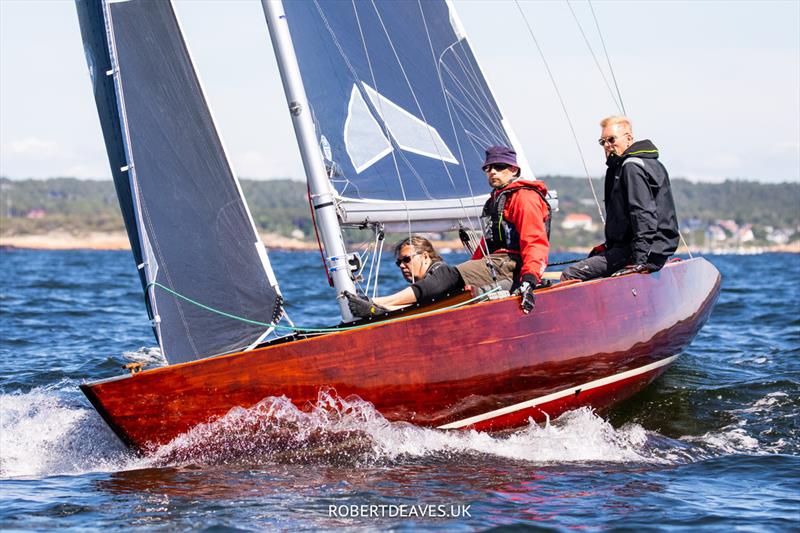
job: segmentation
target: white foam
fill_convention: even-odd
[[[564,462],[663,462],[649,448],[649,434],[640,425],[632,424],[616,429],[588,408],[573,411],[544,426],[533,424],[517,432],[501,435],[470,431],[445,431],[423,428],[403,423],[390,423],[376,411],[372,405],[359,399],[342,399],[324,392],[311,412],[300,411],[287,398],[269,398],[250,409],[235,408],[217,422],[199,426],[155,451],[153,456],[163,463],[213,463],[255,459],[274,460],[370,463],[436,455],[484,454],[539,463]]]
[[[67,394],[55,389],[66,384],[61,383],[45,388],[38,388],[26,393],[0,394],[0,478],[17,477],[38,477],[61,474],[76,474],[91,471],[118,470],[135,467],[131,463],[132,457],[95,411],[66,401]],[[74,394],[78,387],[73,382],[65,388]]]

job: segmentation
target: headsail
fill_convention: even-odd
[[[268,258],[228,161],[170,3],[139,0],[105,2],[77,0],[78,12],[108,154],[135,256],[146,282],[146,295],[160,345],[170,364],[243,349],[259,341],[281,314],[281,297]],[[215,310],[248,319],[252,322],[226,317],[183,299],[188,298]]]
[[[417,230],[432,223],[475,216],[482,206],[487,192],[486,179],[480,168],[487,145],[514,145],[514,138],[485,80],[450,3],[444,0],[323,2],[314,0],[307,2],[286,2],[284,7],[306,90],[316,121],[321,148],[328,164],[332,183],[341,198],[342,215],[346,223],[359,223],[365,220],[386,222],[417,221]],[[531,170],[524,167],[525,175],[532,178]],[[515,148],[524,161],[519,145]]]

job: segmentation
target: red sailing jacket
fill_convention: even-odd
[[[505,248],[496,249],[495,253],[502,252],[521,255],[522,265],[520,275],[521,280],[528,274],[536,278],[536,282],[540,281],[547,265],[549,245],[545,223],[546,218],[550,215],[550,210],[542,196],[533,190],[523,188],[517,191],[509,193],[503,211],[503,219],[514,228],[519,237],[519,249]],[[517,179],[501,189],[493,191],[487,203],[497,201],[497,197],[503,192],[522,187],[533,187],[546,196],[547,192],[546,186],[542,181]],[[484,239],[473,255],[471,259],[479,259],[483,258]]]

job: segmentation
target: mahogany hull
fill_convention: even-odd
[[[705,323],[718,296],[720,285],[719,272],[703,258],[667,264],[658,274],[636,274],[556,287],[538,292],[536,309],[530,316],[520,313],[516,296],[372,325],[364,328],[268,346],[254,350],[144,371],[139,373],[83,385],[82,390],[117,435],[136,449],[166,443],[194,426],[224,416],[232,407],[251,407],[266,397],[285,396],[302,409],[314,403],[321,388],[333,388],[340,397],[355,395],[372,403],[387,419],[434,427],[500,430],[526,424],[529,417],[538,421],[584,405],[604,409],[630,396],[661,374]]]

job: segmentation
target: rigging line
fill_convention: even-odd
[[[359,33],[374,89],[380,94],[371,59],[366,43],[355,0],[351,1]],[[411,238],[411,222],[410,211],[396,155],[397,150],[394,147],[394,143],[392,143],[393,147],[391,154],[403,198],[406,214],[409,239]],[[381,125],[385,136],[391,141],[393,137],[389,131],[388,124],[383,118],[385,116],[383,111],[382,100],[378,97],[378,107],[380,108],[381,120]],[[354,69],[346,59],[351,71],[358,81],[360,82]],[[343,56],[345,55],[337,40],[337,46]],[[363,89],[359,86],[359,93]],[[332,31],[331,35],[336,39]],[[327,20],[325,22],[327,27]]]
[[[570,0],[565,0],[568,7],[575,21],[587,47],[602,78],[606,87],[608,90],[613,102],[617,107],[622,114],[622,107],[608,81],[590,42],[571,4]]]
[[[314,0],[314,4],[321,19],[340,55],[354,80],[361,86],[363,83],[342,47],[320,5],[318,1]],[[395,169],[397,173],[401,191],[405,204],[407,200],[404,187],[395,156],[395,152],[398,148],[390,135],[386,135],[392,144],[393,151],[392,152],[393,161],[395,165]],[[367,106],[372,105],[368,97],[364,100]],[[410,236],[410,214],[408,217],[409,231]],[[371,64],[369,61],[369,56],[367,53],[367,59],[371,70]],[[360,29],[360,22],[356,11],[356,19],[359,23]],[[384,128],[389,128],[382,119]],[[428,193],[422,185],[423,190],[427,195]],[[363,92],[360,87],[358,92]],[[362,43],[363,41],[363,31],[362,33]]]
[[[468,104],[475,109],[474,113],[477,118],[479,112],[484,114],[489,122],[482,125],[488,129],[492,128],[496,130],[492,133],[499,139],[506,138],[501,126],[496,128],[494,127],[502,124],[502,117],[486,94],[484,85],[474,78],[476,74],[473,67],[467,63],[454,48],[457,43],[463,51],[463,44],[459,42],[454,44],[440,54],[439,62],[448,74],[453,83],[467,98],[464,103],[460,103],[465,109]],[[445,62],[444,57],[449,51],[454,59],[456,64],[461,70],[467,85],[461,82],[456,75],[453,68]]]
[[[395,47],[394,43],[388,31],[376,5],[375,0],[370,0],[380,23],[384,33],[406,83],[414,100],[416,106],[426,126],[431,141],[436,150],[445,171],[452,183],[452,178],[446,162],[443,159],[439,145],[434,138],[432,129],[426,117],[421,105]]]
[[[680,229],[678,229],[679,234],[680,238],[687,250],[690,259],[692,259],[693,255]]]
[[[376,268],[373,286],[372,295],[373,299],[377,296],[380,268],[385,241],[385,237],[379,237],[380,247],[376,244],[376,256],[377,254]],[[381,224],[378,228],[378,235],[382,234],[383,230],[383,226]]]
[[[477,209],[477,205],[464,158],[458,133],[456,129],[449,100],[447,94],[437,60],[422,6],[420,0],[417,1],[423,24],[431,53],[431,58],[436,71],[440,86],[445,102],[451,126],[456,142],[462,167],[470,196],[473,209]],[[474,224],[461,198],[458,200],[465,217],[467,219],[470,229],[475,230]],[[455,193],[458,192],[453,178],[448,170],[447,175]],[[483,223],[480,217],[477,217],[482,231],[483,229]]]
[[[595,23],[609,68],[619,99],[619,104],[622,111],[623,115],[627,115],[624,104],[611,61],[603,37],[591,0],[586,0],[589,6]]]
[[[150,282],[146,288],[158,287],[175,297],[212,313],[234,320],[253,325],[269,327],[279,330],[285,330],[294,331],[302,333],[329,333],[346,331],[358,329],[375,325],[375,323],[371,322],[354,326],[349,326],[330,328],[307,328],[297,327],[293,325],[289,326],[284,326],[278,325],[279,320],[274,323],[268,323],[250,319],[229,313],[212,307],[190,298],[158,282]],[[419,317],[465,306],[469,304],[489,299],[493,293],[499,292],[500,288],[495,288],[465,301],[448,306],[432,310],[414,314],[413,317]],[[382,323],[392,322],[405,319],[411,317],[400,317],[384,321]]]
[[[577,149],[598,210],[601,219],[605,225],[605,220],[586,162],[579,140],[565,103],[545,56],[543,50],[536,39],[531,26],[518,0],[514,0],[531,37],[537,49],[544,64],[546,71],[555,91],[566,119],[575,143]]]

